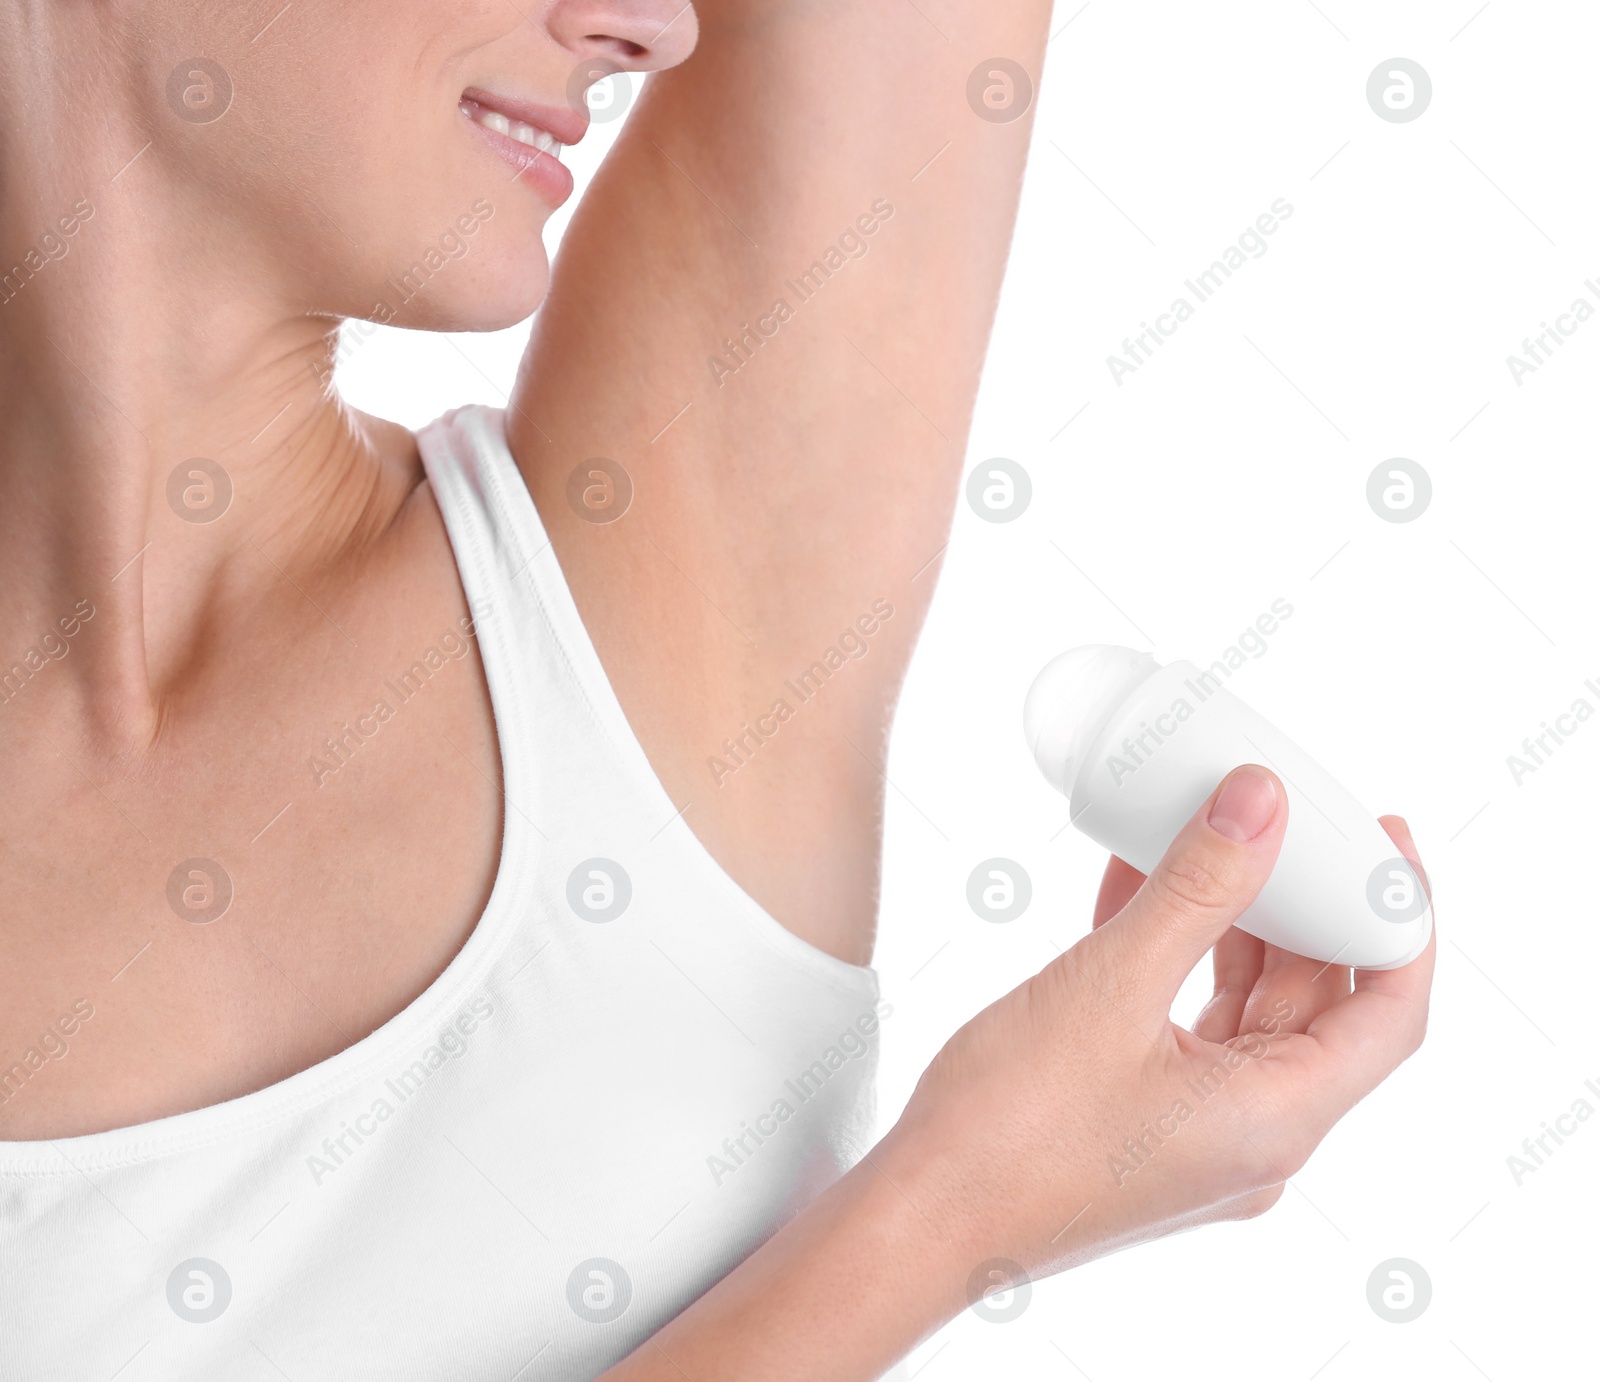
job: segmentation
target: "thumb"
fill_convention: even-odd
[[[1126,906],[1095,934],[1110,950],[1109,959],[1119,972],[1136,978],[1154,1010],[1164,1019],[1184,980],[1257,896],[1273,870],[1287,825],[1287,795],[1279,779],[1264,767],[1247,765],[1234,769],[1193,816]]]

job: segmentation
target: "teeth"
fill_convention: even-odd
[[[564,147],[548,132],[522,122],[514,122],[504,115],[474,103],[470,104],[463,102],[462,109],[470,118],[484,127],[511,138],[524,145],[541,151],[559,160]]]
[[[547,132],[524,123],[514,123],[510,130],[510,135],[519,142],[541,150],[554,156],[558,156],[562,146]]]

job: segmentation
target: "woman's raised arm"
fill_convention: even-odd
[[[859,962],[871,952],[884,730],[946,543],[973,401],[1015,214],[1050,6],[1045,0],[703,0],[698,50],[685,65],[654,77],[571,223],[508,418],[514,447],[614,685],[667,787],[720,862],[783,922],[824,948]],[[625,520],[599,525],[572,511],[566,495],[573,470],[597,456],[620,465],[633,492]]]

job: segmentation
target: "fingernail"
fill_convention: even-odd
[[[1237,769],[1227,778],[1210,811],[1208,821],[1212,828],[1227,838],[1239,842],[1251,840],[1261,833],[1275,818],[1278,796],[1274,779],[1261,769],[1248,765]]]

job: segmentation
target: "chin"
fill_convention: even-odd
[[[465,252],[424,256],[402,273],[390,275],[377,289],[377,303],[388,310],[387,324],[413,330],[481,332],[501,330],[526,320],[544,301],[550,280],[549,258],[536,230],[531,230],[516,248],[480,239]]]

